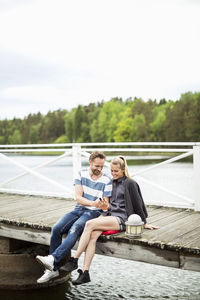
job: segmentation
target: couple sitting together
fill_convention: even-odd
[[[147,216],[147,212],[139,186],[129,175],[126,161],[124,157],[120,156],[113,159],[110,165],[112,180],[103,172],[103,169],[106,157],[103,152],[95,151],[89,156],[89,168],[82,169],[74,180],[76,205],[74,210],[66,214],[53,226],[51,234],[49,256],[36,256],[37,261],[41,263],[45,268],[45,273],[36,281],[39,283],[47,282],[52,279],[59,276],[59,269],[70,272],[78,268],[78,259],[85,250],[85,254],[83,268],[78,270],[79,275],[77,279],[71,282],[75,285],[90,282],[89,270],[95,251],[97,238],[101,235],[103,231],[125,231],[125,223],[131,214],[138,214],[144,223],[144,228],[149,229],[157,229],[157,226],[147,224],[146,220]],[[69,259],[64,266],[61,266],[61,262],[69,253],[80,236],[79,244],[74,256]],[[62,242],[62,238],[65,233],[67,235]]]

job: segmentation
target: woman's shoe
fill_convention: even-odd
[[[84,284],[82,283],[87,283],[91,281],[90,279],[89,272],[90,271],[86,270],[84,272],[80,269],[76,270],[78,271],[79,275],[77,279],[73,281],[72,280],[72,284],[77,285]]]

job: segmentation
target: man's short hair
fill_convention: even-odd
[[[93,160],[97,158],[104,159],[105,161],[106,157],[105,154],[103,152],[97,151],[93,151],[95,152],[92,152],[89,158],[90,161],[95,161]]]

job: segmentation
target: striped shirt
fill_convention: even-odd
[[[89,168],[85,168],[78,172],[78,173],[74,180],[74,185],[82,185],[83,189],[83,197],[91,201],[95,201],[99,198],[106,197],[110,197],[112,193],[112,182],[110,178],[104,172],[101,177],[96,180],[94,180],[90,177]],[[93,207],[89,207],[89,206],[86,208],[94,210],[98,209],[99,208]],[[77,206],[82,206],[81,204],[77,204]]]

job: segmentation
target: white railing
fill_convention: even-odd
[[[0,192],[7,192],[39,194],[42,192],[34,191],[29,191],[5,188],[6,184],[13,182],[18,179],[21,178],[27,174],[31,174],[44,181],[60,189],[62,192],[53,194],[56,196],[74,197],[74,192],[72,188],[67,187],[48,177],[37,172],[38,169],[49,165],[63,158],[68,156],[72,157],[73,169],[73,177],[81,167],[82,157],[88,158],[91,152],[95,150],[99,150],[108,153],[123,152],[129,154],[135,152],[141,153],[145,152],[152,153],[172,153],[173,156],[161,162],[134,173],[130,175],[143,183],[149,185],[154,188],[181,200],[181,203],[175,201],[172,203],[159,201],[159,203],[152,201],[148,204],[153,204],[193,208],[194,210],[200,211],[200,143],[169,142],[169,143],[162,142],[158,143],[145,142],[141,143],[135,142],[130,142],[128,143],[83,143],[61,144],[8,145],[0,145],[0,158],[7,161],[23,170],[23,172],[0,183]],[[166,165],[182,159],[189,156],[193,156],[193,178],[194,194],[193,198],[187,197],[179,193],[173,191],[157,183],[143,177],[143,174],[164,165]],[[62,152],[63,154],[52,158],[52,159],[33,168],[30,168],[21,163],[17,162],[12,156],[7,154],[14,153],[29,153],[41,152],[50,153],[57,152]],[[109,167],[109,163],[107,161],[105,166]],[[177,155],[174,153],[182,153]],[[49,194],[47,193],[41,193],[44,194]]]

